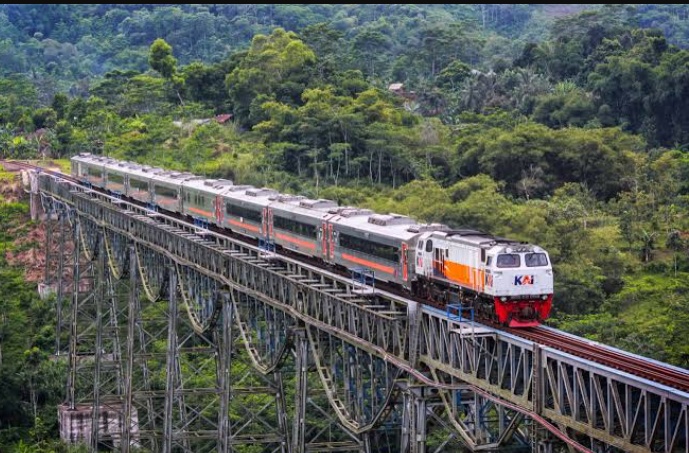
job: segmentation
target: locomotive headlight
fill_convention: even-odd
[[[503,296],[499,299],[503,302],[506,302],[507,301],[507,297]]]
[[[542,300],[547,300],[548,296],[547,295],[543,295],[541,296]]]

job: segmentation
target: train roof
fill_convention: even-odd
[[[103,162],[103,165],[106,170],[116,171],[124,173],[130,173],[133,169],[142,167],[139,165],[131,162],[125,161],[121,161],[114,159],[108,159]]]
[[[272,202],[270,205],[274,213],[285,212],[311,218],[319,221],[331,217],[331,210],[337,207],[337,203],[331,200],[321,199],[312,199],[302,196],[283,194],[279,194],[271,197]]]
[[[509,243],[499,243],[494,245],[490,250],[497,253],[528,253],[537,252],[546,253],[546,251],[539,246],[532,244],[513,241]]]
[[[161,182],[174,185],[181,185],[185,181],[197,179],[198,180],[203,178],[188,172],[183,172],[164,170],[166,171],[158,172],[151,176],[151,180],[155,182]]]
[[[411,240],[418,235],[423,226],[419,224],[412,218],[398,214],[379,214],[367,209],[356,208],[352,207],[344,207],[332,212],[336,215],[329,220],[334,223],[343,226],[351,228],[360,232],[371,233],[391,239],[399,239],[405,241]]]
[[[113,159],[109,158],[105,156],[95,155],[88,153],[80,153],[80,154],[71,158],[71,160],[87,164],[98,166],[102,166],[105,162]]]
[[[164,169],[157,167],[153,167],[146,165],[141,165],[135,164],[130,167],[126,170],[129,174],[137,179],[145,180],[147,181],[157,174],[165,171]]]
[[[70,160],[90,165],[99,166],[105,168],[124,172],[140,179],[149,180],[154,174],[164,172],[165,170],[161,168],[155,168],[150,166],[142,165],[133,162],[123,161],[105,156],[99,156],[88,153],[80,153],[80,154],[72,157]]]
[[[451,242],[461,243],[484,247],[499,253],[502,252],[510,253],[505,250],[520,252],[529,252],[541,250],[540,247],[530,244],[511,239],[504,238],[480,231],[471,229],[449,229],[445,231],[434,231],[431,237],[443,238]]]
[[[227,192],[234,185],[233,181],[225,179],[207,179],[199,178],[197,179],[186,180],[182,182],[182,186],[197,190],[201,192],[217,195],[221,195]]]
[[[499,237],[473,229],[459,229],[453,230],[443,224],[421,224],[410,217],[398,214],[380,214],[368,209],[348,206],[339,206],[333,200],[313,199],[297,195],[282,194],[273,189],[234,184],[232,180],[220,179],[206,179],[188,172],[177,172],[131,162],[117,160],[104,156],[91,155],[90,153],[81,153],[70,158],[75,161],[128,173],[134,178],[166,182],[170,184],[181,185],[216,195],[221,195],[227,200],[240,204],[251,204],[262,207],[270,206],[279,211],[287,212],[319,219],[329,218],[334,223],[364,233],[371,233],[391,239],[411,240],[421,233],[432,232],[432,237],[441,237],[449,241],[480,246],[499,252],[514,251],[544,251],[539,246]]]
[[[231,202],[246,204],[246,203],[256,205],[262,207],[269,206],[272,202],[271,197],[278,195],[278,191],[267,188],[258,188],[248,185],[233,185],[228,187],[222,197]]]

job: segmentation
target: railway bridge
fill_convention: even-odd
[[[94,450],[185,452],[421,452],[498,451],[689,452],[688,387],[665,384],[504,331],[477,324],[457,306],[441,311],[383,291],[368,282],[336,274],[102,193],[50,172],[25,172],[33,216],[46,222],[46,271],[40,292],[55,299],[57,311],[56,353],[69,363],[65,402],[59,409],[61,437],[71,443],[84,442]],[[648,368],[664,366],[668,374],[687,372],[647,360]],[[640,359],[601,345],[593,345],[631,360]]]

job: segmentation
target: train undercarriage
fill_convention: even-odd
[[[412,284],[412,291],[414,295],[441,309],[445,309],[450,305],[459,305],[464,309],[470,309],[473,313],[476,320],[481,321],[487,321],[509,327],[518,328],[535,327],[542,324],[543,320],[547,319],[552,305],[552,294],[546,296],[510,297],[500,297],[483,294],[456,285],[444,284],[421,277]]]

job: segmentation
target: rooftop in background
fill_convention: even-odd
[[[220,124],[225,124],[233,118],[233,114],[227,113],[225,114],[219,114],[212,118],[208,118],[194,119],[186,121],[173,121],[173,124],[178,127],[183,127],[196,126],[205,124],[209,124],[212,120]]]

